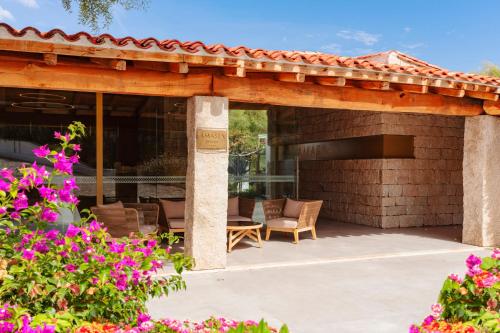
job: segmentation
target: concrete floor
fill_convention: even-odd
[[[181,319],[201,320],[213,315],[220,315],[236,319],[256,319],[265,318],[275,325],[287,323],[293,333],[330,332],[371,332],[392,333],[407,332],[409,324],[421,320],[429,311],[429,306],[435,301],[444,278],[451,272],[464,273],[464,259],[470,253],[486,255],[488,251],[459,243],[461,227],[442,227],[384,230],[360,226],[322,221],[318,226],[318,239],[314,242],[308,235],[297,245],[291,243],[291,235],[272,235],[271,241],[265,242],[262,249],[256,248],[249,242],[236,247],[228,256],[228,268],[223,271],[188,272],[185,277],[188,286],[187,291],[175,293],[169,297],[150,301],[149,308],[154,317],[171,317]]]

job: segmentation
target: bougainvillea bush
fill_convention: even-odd
[[[425,318],[421,325],[412,325],[409,333],[438,333],[442,332],[457,333],[500,333],[500,249],[494,249],[490,257],[480,258],[471,254],[466,261],[467,270],[464,278],[452,273],[445,281],[439,296],[438,303],[431,307],[432,314]]]
[[[105,228],[90,215],[78,222],[70,225],[64,235],[53,227],[58,217],[58,210],[62,207],[74,209],[79,200],[73,193],[77,188],[73,172],[73,165],[78,162],[80,146],[73,141],[86,134],[82,123],[75,122],[69,126],[67,134],[55,133],[58,144],[54,150],[45,145],[34,150],[38,161],[45,160],[50,169],[36,162],[21,166],[16,170],[0,169],[0,302],[15,305],[32,316],[39,314],[54,316],[62,312],[71,314],[71,320],[93,321],[104,320],[114,323],[135,320],[138,314],[146,311],[145,304],[148,298],[167,294],[186,287],[179,273],[190,266],[190,260],[179,253],[173,254],[166,249],[160,247],[156,239],[143,240],[139,237],[135,238],[111,239]],[[164,278],[153,278],[154,273],[162,267],[165,262],[172,262],[178,273]]]
[[[55,226],[61,208],[74,210],[79,201],[73,192],[78,189],[73,173],[73,164],[78,163],[80,147],[75,141],[85,134],[85,128],[80,122],[73,122],[65,134],[54,132],[59,144],[51,149],[47,144],[32,151],[40,161],[14,169],[0,169],[0,333],[52,333],[56,332],[97,333],[130,333],[147,332],[180,333],[223,332],[246,333],[267,333],[278,332],[263,322],[237,322],[220,318],[212,318],[200,323],[172,320],[153,321],[146,313],[145,303],[149,298],[161,296],[185,288],[185,284],[180,274],[192,265],[191,260],[180,253],[170,253],[170,245],[179,239],[169,234],[162,235],[159,239],[146,238],[139,234],[115,240],[106,232],[106,228],[87,211],[82,220],[70,225],[63,234]],[[165,263],[171,263],[176,272],[168,277],[155,276]],[[159,246],[165,238],[167,242],[166,249]],[[286,326],[279,332],[288,332]]]

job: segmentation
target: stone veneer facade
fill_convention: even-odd
[[[270,129],[276,128],[271,123],[285,119],[290,123],[290,119],[294,119],[294,130],[269,132],[271,144],[284,145],[385,134],[409,135],[414,136],[414,159],[376,159],[300,161],[300,198],[324,199],[324,205],[321,213],[323,217],[344,222],[368,225],[385,228],[430,225],[439,225],[462,224],[463,212],[462,162],[463,156],[464,118],[428,115],[317,109],[274,108],[270,110]]]

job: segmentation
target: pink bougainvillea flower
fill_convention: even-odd
[[[454,281],[459,284],[462,284],[463,280],[456,274],[451,274],[448,276],[450,280]]]
[[[27,260],[29,260],[31,261],[35,259],[35,251],[30,249],[23,249],[23,252],[22,257]]]
[[[74,178],[70,178],[65,180],[64,179],[63,186],[64,188],[71,191],[71,190],[78,189],[78,187],[76,183],[76,179]]]
[[[494,247],[493,252],[491,257],[495,259],[500,259],[500,248],[495,248]]]
[[[0,190],[5,192],[9,192],[10,190],[11,184],[3,180],[0,180]]]
[[[25,209],[28,207],[28,200],[27,196],[23,193],[22,192],[18,194],[17,198],[13,201],[13,205],[15,210],[18,211]]]
[[[100,230],[102,226],[100,223],[95,220],[92,220],[89,225],[89,231],[91,232],[95,232]]]
[[[68,264],[64,266],[67,271],[71,273],[71,272],[75,272],[77,270],[77,266],[73,264]]]
[[[411,325],[409,329],[409,333],[421,333],[421,330],[415,325]]]
[[[53,229],[51,230],[46,232],[45,234],[45,238],[49,240],[56,240],[58,235],[59,235],[59,231],[57,229]]]
[[[56,191],[53,189],[43,185],[38,188],[38,189],[40,196],[50,202],[56,202],[57,200],[57,198]]]
[[[1,206],[0,209],[0,215],[2,215],[6,214],[7,210],[7,207]]]
[[[80,250],[80,248],[77,243],[73,242],[72,242],[70,246],[71,247],[71,251],[75,252],[79,252]]]
[[[49,150],[48,145],[44,145],[37,148],[33,149],[33,153],[38,157],[43,158],[47,157],[50,153],[50,148]]]
[[[52,223],[56,221],[59,215],[59,214],[51,209],[46,207],[47,208],[43,208],[40,218],[45,221]]]
[[[0,176],[12,182],[16,179],[15,178],[13,175],[13,170],[5,168],[4,168],[0,170]]]
[[[9,307],[6,303],[4,306],[0,308],[0,320],[7,320],[11,318],[12,316],[11,312],[9,311]]]
[[[125,249],[126,245],[125,243],[117,243],[114,239],[109,246],[109,251],[113,253],[123,253]]]
[[[65,235],[67,236],[65,237],[73,238],[79,234],[80,232],[80,228],[75,226],[72,224],[71,223],[68,227],[68,228]]]
[[[476,256],[471,254],[466,260],[466,264],[469,269],[473,267],[481,264],[482,262],[481,258],[480,258]]]
[[[49,252],[50,249],[47,244],[45,240],[40,240],[36,242],[35,242],[33,246],[33,249],[37,252],[41,253],[45,253]]]
[[[76,151],[81,151],[81,147],[80,144],[73,144],[72,147],[73,150]]]
[[[104,263],[106,260],[105,256],[101,255],[96,255],[92,257],[96,260],[96,261],[100,263]]]

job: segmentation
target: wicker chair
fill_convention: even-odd
[[[133,236],[140,233],[147,237],[156,236],[158,229],[158,219],[159,207],[155,204],[145,204],[127,203],[123,204],[121,202],[109,205],[102,205],[91,207],[91,211],[96,215],[98,221],[102,222],[112,237],[116,238]]]
[[[299,233],[305,231],[311,231],[313,239],[316,239],[316,233],[315,226],[323,201],[319,200],[312,201],[308,200],[301,200],[302,206],[296,217],[288,217],[284,216],[285,207],[287,199],[276,199],[274,200],[266,200],[262,202],[264,211],[266,223],[266,235],[265,240],[269,240],[272,231],[288,232],[294,234],[294,242],[296,245],[299,241]]]
[[[252,220],[255,207],[255,199],[246,198],[240,197],[229,198],[228,207],[228,216],[227,218],[228,222],[251,222]],[[231,211],[230,205],[232,200],[238,199],[238,211]]]

